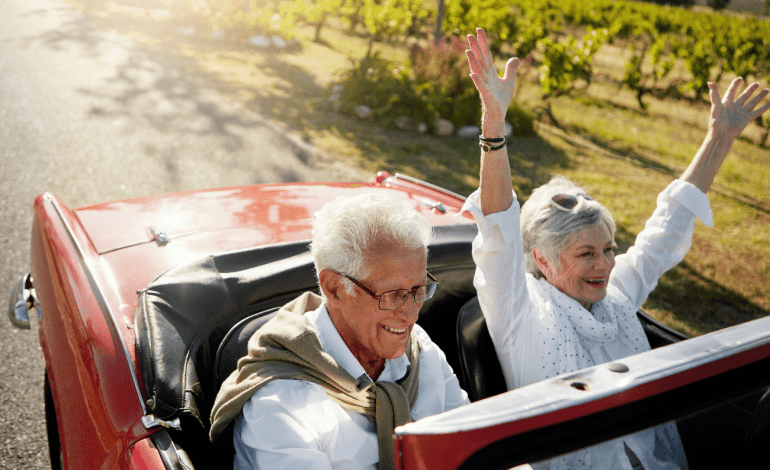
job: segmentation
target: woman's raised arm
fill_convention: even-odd
[[[471,71],[470,75],[480,95],[482,107],[482,137],[488,139],[498,139],[505,136],[505,116],[512,99],[515,86],[515,76],[520,63],[518,58],[512,58],[507,61],[502,79],[496,70],[491,52],[489,48],[485,31],[477,27],[477,35],[468,35],[469,48],[466,52]],[[489,148],[501,147],[495,150],[481,151],[480,190],[480,205],[482,212],[486,215],[508,209],[512,202],[510,166],[506,146],[490,143]]]

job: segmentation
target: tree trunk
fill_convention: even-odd
[[[315,33],[314,42],[319,43],[321,42],[321,31],[325,23],[325,21],[327,17],[327,13],[322,13],[321,17],[316,25]]]
[[[434,35],[434,44],[437,46],[442,38],[442,29],[444,14],[445,5],[444,4],[444,0],[438,0],[438,9],[436,21],[436,29]]]

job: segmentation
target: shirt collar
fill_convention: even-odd
[[[345,344],[339,333],[334,325],[324,304],[322,304],[317,310],[305,313],[305,317],[315,329],[324,352],[328,354],[353,377],[358,378],[359,387],[374,381],[367,375],[365,370]],[[386,360],[385,367],[377,381],[396,382],[406,375],[410,363],[405,353],[397,358]]]

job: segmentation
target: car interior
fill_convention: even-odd
[[[307,291],[318,292],[312,258],[305,241],[265,246],[213,255],[192,263],[174,268],[161,275],[140,293],[135,322],[137,349],[146,389],[148,412],[161,420],[180,419],[181,430],[170,429],[155,441],[158,447],[173,448],[196,468],[228,468],[232,463],[233,447],[215,448],[208,438],[210,411],[220,385],[236,367],[238,359],[246,354],[248,340],[281,306]],[[501,369],[475,295],[473,280],[475,268],[471,255],[471,243],[476,234],[475,224],[435,227],[436,237],[429,247],[428,270],[440,281],[436,295],[422,306],[418,322],[445,353],[462,386],[475,401],[507,391]],[[653,348],[684,340],[686,336],[659,323],[643,312],[637,313]],[[698,445],[697,428],[703,423],[694,423],[690,446]],[[750,419],[758,397],[746,410]]]
[[[246,354],[248,340],[254,332],[271,318],[280,307],[308,290],[318,293],[313,261],[308,249],[309,241],[280,244],[218,254],[170,270],[160,276],[141,292],[135,317],[136,343],[147,395],[148,412],[162,420],[180,419],[181,431],[167,430],[176,447],[185,451],[196,468],[227,468],[222,459],[232,458],[232,449],[214,449],[208,438],[210,411],[220,385],[236,367],[238,359]],[[477,231],[474,224],[435,227],[435,238],[429,247],[428,269],[440,282],[435,296],[423,305],[418,322],[429,334],[435,343],[446,352],[447,360],[455,371],[461,370],[457,353],[456,320],[461,306],[475,296],[472,282],[475,266],[471,257],[471,243]]]

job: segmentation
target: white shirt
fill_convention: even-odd
[[[611,274],[606,299],[594,304],[590,313],[570,298],[544,280],[539,280],[526,272],[519,215],[520,209],[515,193],[513,204],[505,211],[484,216],[480,209],[478,190],[469,197],[463,209],[472,213],[480,230],[473,244],[473,256],[477,266],[474,282],[482,310],[509,389],[523,386],[561,374],[631,355],[650,348],[636,314],[663,274],[681,261],[689,250],[696,216],[707,225],[711,225],[712,215],[708,200],[704,193],[689,183],[675,179],[658,197],[658,206],[633,245],[625,254],[616,256],[616,265]],[[639,439],[625,439],[647,469],[662,468],[646,457],[655,443],[654,429],[638,434]],[[629,468],[627,458],[623,458],[622,440],[613,453],[603,452],[595,456],[593,468]],[[664,424],[657,438],[672,441],[670,447],[682,449],[677,434]],[[594,332],[602,329],[607,330],[591,337]],[[618,461],[624,461],[624,465],[613,467]],[[677,435],[662,437],[661,433]]]
[[[236,451],[234,466],[235,470],[270,469],[376,469],[379,457],[376,423],[373,417],[346,409],[331,400],[321,386],[304,381],[280,379],[270,382],[255,393],[244,407],[234,429],[234,443]],[[434,415],[469,403],[467,395],[461,388],[443,353],[422,328],[415,324],[413,329],[421,344],[418,395],[410,416],[415,420]],[[364,369],[346,346],[330,318],[324,305],[304,315],[316,331],[323,349],[353,377],[357,377],[361,388],[372,381]],[[387,360],[378,381],[395,382],[405,376],[410,362],[405,354],[395,359]]]

